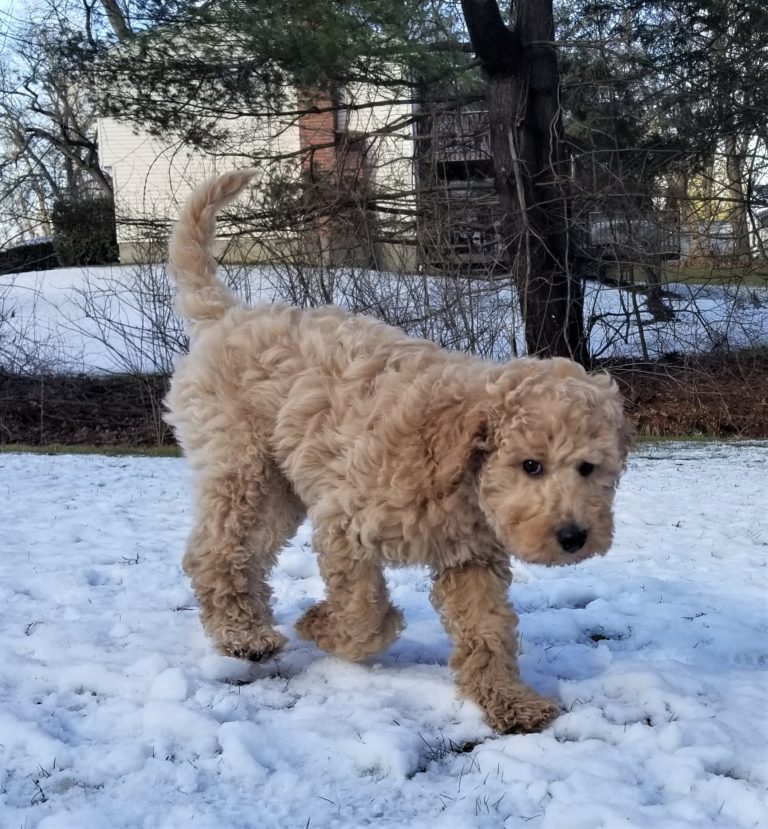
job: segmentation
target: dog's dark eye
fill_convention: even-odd
[[[543,471],[543,467],[541,463],[535,460],[529,459],[524,461],[522,465],[524,470],[528,475],[532,476],[536,476],[540,475]]]
[[[583,477],[587,477],[593,472],[594,468],[594,464],[587,462],[582,462],[578,468],[578,473]]]

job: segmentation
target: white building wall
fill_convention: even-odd
[[[387,103],[387,98],[404,98],[391,88],[380,89],[372,85],[355,85],[347,90],[347,101],[352,103],[377,102],[374,107],[357,109],[349,108],[345,120],[350,133],[363,133],[371,135],[372,156],[370,168],[373,180],[380,190],[394,192],[413,191],[415,182],[415,173],[413,159],[415,150],[414,131],[411,104],[401,102]]]
[[[98,139],[101,163],[112,174],[117,218],[117,235],[122,261],[163,258],[162,245],[149,245],[150,240],[165,239],[186,198],[195,187],[207,178],[238,166],[238,148],[242,150],[241,158],[296,154],[299,149],[298,128],[292,120],[242,118],[233,124],[229,141],[220,154],[212,155],[167,138],[159,139],[131,123],[106,117],[98,122]],[[255,198],[274,168],[264,164],[262,182],[257,174],[254,184]]]
[[[98,140],[102,165],[111,173],[113,180],[121,261],[161,260],[165,257],[164,245],[172,222],[177,218],[182,204],[193,188],[207,178],[238,166],[237,158],[250,159],[260,156],[272,159],[280,156],[284,161],[264,162],[261,178],[257,175],[254,185],[254,199],[279,169],[284,175],[286,168],[298,176],[301,168],[298,118],[293,114],[272,118],[242,118],[228,124],[230,135],[226,145],[214,156],[168,138],[158,139],[132,123],[109,118],[101,119],[98,124]],[[349,132],[370,134],[368,167],[372,182],[379,193],[414,191],[414,145],[410,106],[395,103],[348,111],[346,121]],[[380,90],[370,85],[359,85],[349,91],[349,101],[383,101],[394,96],[391,89]],[[248,258],[270,258],[268,252],[258,253],[255,240]],[[382,221],[397,224],[397,218],[388,213]]]
[[[379,214],[380,226],[399,242],[380,246],[379,261],[382,268],[395,270],[403,269],[410,270],[416,268],[415,227],[412,220],[416,206],[415,132],[412,104],[401,102],[409,97],[407,88],[400,91],[368,84],[356,84],[345,90],[345,102],[354,105],[368,102],[375,105],[358,109],[350,107],[345,114],[344,121],[349,132],[369,135],[366,162],[371,182],[379,199],[397,194],[396,204],[401,209],[396,213],[382,210]]]

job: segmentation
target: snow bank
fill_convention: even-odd
[[[182,327],[172,310],[172,293],[161,265],[63,269],[0,277],[0,365],[71,372],[169,372],[176,354],[185,347]],[[654,322],[644,308],[643,295],[636,296],[637,308],[629,292],[589,283],[585,299],[585,317],[592,353],[599,357],[655,357],[673,352],[687,353],[768,344],[768,289],[745,286],[720,287],[682,284],[666,286],[674,297],[666,301],[676,311],[672,322]],[[518,303],[508,284],[413,278],[369,272],[337,272],[323,288],[340,304],[384,318],[416,336],[430,338],[444,345],[502,359],[524,350]],[[267,268],[224,270],[249,301],[271,301],[280,298],[302,299],[295,293],[308,287],[294,275]]]

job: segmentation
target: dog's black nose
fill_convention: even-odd
[[[574,524],[570,524],[557,531],[557,540],[564,551],[568,553],[575,553],[583,547],[587,539],[588,534],[586,530]]]

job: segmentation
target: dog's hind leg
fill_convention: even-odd
[[[334,526],[321,532],[316,530],[312,541],[319,556],[320,570],[326,585],[326,599],[309,608],[297,622],[296,629],[300,638],[311,640],[320,648],[341,657],[352,660],[359,660],[382,650],[392,643],[404,626],[401,612],[390,601],[381,564],[365,560],[351,544],[342,528]]]
[[[450,663],[456,673],[459,690],[482,707],[491,726],[499,732],[528,732],[541,730],[560,712],[553,702],[540,696],[520,680],[517,667],[516,616],[505,598],[511,578],[507,562],[484,564],[471,564],[446,569],[436,575],[431,597],[455,646]]]
[[[270,604],[271,592],[267,579],[280,549],[296,531],[305,514],[304,508],[293,492],[288,482],[271,461],[250,457],[246,453],[230,466],[204,472],[199,483],[198,520],[189,540],[183,567],[190,577],[199,602],[201,619],[205,630],[223,654],[259,661],[271,657],[285,644],[286,638],[273,627],[274,622]]]

